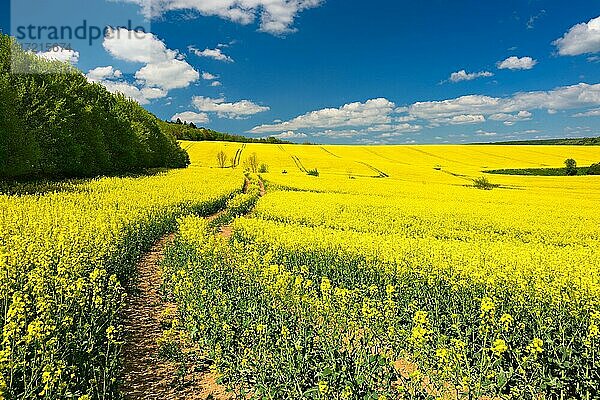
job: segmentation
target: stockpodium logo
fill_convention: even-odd
[[[67,73],[75,71],[63,64],[68,64],[81,68],[82,64],[91,67],[104,67],[118,62],[104,44],[108,41],[127,43],[138,51],[143,51],[143,40],[151,30],[150,24],[139,12],[139,7],[124,0],[56,0],[51,2],[47,0],[11,0],[11,34],[25,51],[48,60],[58,61],[62,63],[54,63],[55,67],[33,68],[26,58],[18,56],[19,52],[13,52],[12,67],[13,73]],[[136,66],[121,62],[119,69],[123,72],[134,72]],[[135,45],[137,39],[141,46]]]

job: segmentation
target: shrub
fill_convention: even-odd
[[[253,173],[259,172],[258,171],[259,163],[258,158],[256,153],[252,153],[247,159],[245,163],[245,169]]]
[[[225,168],[227,157],[224,151],[222,150],[220,150],[217,154],[217,162],[219,167],[221,168]]]
[[[318,177],[319,175],[319,173],[317,169],[316,168],[314,169],[309,170],[308,169],[307,174],[311,176],[315,176]]]
[[[588,169],[587,174],[590,175],[600,175],[600,162],[598,163],[592,164]]]
[[[565,174],[568,176],[572,176],[577,175],[577,164],[575,160],[571,158],[565,160],[564,165],[565,163]]]
[[[496,184],[492,184],[484,175],[480,177],[473,180],[473,186],[476,188],[484,190],[490,190],[494,188],[500,186]]]
[[[263,163],[261,164],[260,165],[258,171],[260,173],[268,173],[268,165]]]

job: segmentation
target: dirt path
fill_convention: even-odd
[[[176,234],[168,234],[159,239],[137,264],[139,279],[138,292],[131,295],[125,318],[126,344],[123,349],[124,379],[122,386],[122,393],[127,400],[179,400],[232,399],[230,395],[226,394],[224,388],[216,383],[216,375],[207,371],[195,371],[193,365],[189,365],[183,380],[178,379],[179,364],[162,359],[158,354],[159,348],[157,341],[166,327],[163,323],[163,316],[166,312],[172,315],[176,312],[177,305],[163,301],[159,291],[162,281],[161,271],[159,265],[163,257],[164,248],[173,240]]]
[[[157,341],[168,326],[164,326],[164,314],[176,315],[177,305],[164,301],[160,293],[162,278],[160,265],[165,249],[174,239],[176,233],[170,233],[159,239],[137,264],[139,279],[138,292],[131,294],[125,317],[126,344],[123,349],[124,377],[121,390],[126,400],[216,400],[233,399],[232,395],[226,393],[224,387],[216,383],[216,375],[206,370],[196,370],[192,362],[187,367],[184,379],[178,379],[179,364],[159,357],[159,347]],[[232,233],[232,227],[227,225],[220,227],[220,235],[228,239]],[[205,218],[212,221],[220,217],[225,211],[223,210]],[[264,183],[259,179],[261,197],[265,194]],[[250,184],[247,179],[244,186],[244,193]]]

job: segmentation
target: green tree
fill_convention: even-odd
[[[170,132],[161,130],[158,119],[135,102],[120,95],[111,94],[100,84],[90,83],[80,71],[66,63],[44,60],[21,49],[11,37],[0,34],[0,139],[0,176],[9,177],[38,174],[48,176],[91,176],[109,173],[120,173],[155,167],[186,167],[189,163],[189,157]],[[10,73],[13,67],[18,69],[22,74]]]
[[[572,176],[577,175],[577,165],[575,160],[571,158],[565,160],[564,165],[565,163],[565,174],[568,176]]]

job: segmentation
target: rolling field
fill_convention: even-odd
[[[258,145],[245,145],[241,159],[254,152],[270,171],[260,174],[268,189],[251,214],[233,221],[233,237],[226,241],[215,238],[206,222],[194,218],[182,220],[180,235],[165,264],[170,287],[180,305],[182,323],[208,352],[225,385],[241,395],[253,394],[256,398],[384,399],[413,398],[598,398],[600,387],[599,329],[600,321],[600,212],[600,180],[595,176],[545,177],[488,175],[491,182],[500,185],[492,190],[478,190],[471,184],[485,169],[559,167],[567,157],[575,158],[581,166],[599,161],[600,152],[596,147],[522,146],[386,146],[382,147]],[[196,142],[187,148],[195,164],[215,167],[217,151],[223,150],[232,157],[242,145]],[[306,175],[310,169],[318,169],[319,177]]]
[[[561,167],[565,158],[574,158],[582,166],[600,161],[598,147],[534,146],[318,146],[183,142],[193,162],[188,168],[149,176],[17,185],[0,195],[0,329],[0,398],[108,399],[117,397],[123,344],[127,345],[121,315],[136,281],[135,262],[157,238],[175,229],[179,232],[163,263],[165,295],[178,306],[178,313],[166,335],[186,332],[200,351],[198,364],[209,365],[234,396],[266,399],[553,398],[597,399],[600,392],[600,179],[596,176],[557,177],[488,175],[494,190],[477,190],[472,183],[487,169]],[[248,173],[245,193],[241,195],[248,158],[254,153],[269,172]],[[226,152],[228,168],[217,168],[217,152]],[[210,221],[203,217],[224,208],[229,211]],[[308,176],[307,171],[317,169],[319,176]]]

